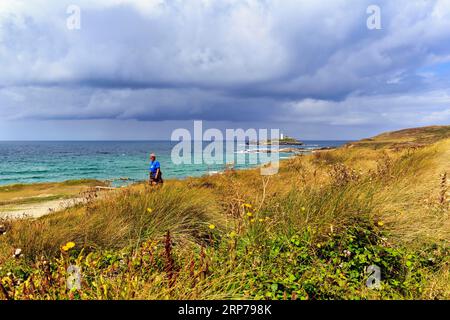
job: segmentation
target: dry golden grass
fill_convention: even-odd
[[[407,129],[397,131],[384,133],[369,139],[364,139],[360,141],[349,144],[349,147],[356,146],[361,146],[375,149],[388,148],[395,149],[412,148],[416,148],[431,144],[442,140],[450,138],[450,126],[431,126],[427,127]]]
[[[215,221],[219,226],[221,218],[218,214],[218,209],[212,198],[205,194],[199,197],[195,190],[169,184],[164,191],[160,189],[153,189],[142,186],[135,186],[124,190],[112,191],[98,199],[92,195],[88,203],[76,206],[65,211],[34,220],[26,219],[12,222],[13,226],[7,234],[7,239],[17,247],[21,248],[27,257],[53,256],[59,252],[61,245],[70,240],[90,249],[119,249],[129,245],[138,246],[145,240],[163,235],[166,230],[170,229],[174,238],[181,243],[195,241],[205,232],[207,220],[215,216]]]
[[[57,199],[71,198],[77,196],[82,192],[87,191],[89,188],[97,186],[106,186],[104,182],[96,180],[73,180],[75,181],[70,181],[55,183],[18,184],[5,186],[0,186],[0,206],[5,205],[16,205],[33,202],[40,202]]]
[[[130,287],[126,293],[119,293],[120,282],[111,279],[112,295],[104,298],[176,298],[180,299],[231,298],[246,296],[251,286],[245,276],[274,262],[263,250],[274,239],[286,239],[308,233],[308,246],[319,245],[333,234],[345,234],[356,228],[369,230],[381,228],[388,235],[384,241],[388,247],[405,248],[418,256],[430,254],[429,250],[436,250],[436,257],[444,256],[432,272],[424,269],[421,289],[402,298],[450,298],[449,257],[438,248],[450,248],[450,213],[447,177],[450,172],[450,139],[446,137],[448,130],[444,128],[426,128],[421,131],[408,131],[381,136],[385,141],[394,137],[403,143],[401,148],[395,147],[375,147],[362,143],[331,151],[324,151],[283,161],[279,174],[271,177],[260,177],[259,170],[227,171],[222,175],[168,182],[163,187],[149,188],[142,184],[111,192],[99,198],[91,195],[87,203],[53,215],[34,220],[23,220],[8,222],[8,232],[0,240],[0,264],[8,260],[14,248],[21,248],[27,260],[38,261],[42,255],[49,259],[58,255],[62,244],[72,241],[89,252],[107,250],[118,251],[128,247],[137,250],[147,243],[160,242],[169,229],[173,239],[176,256],[187,263],[181,265],[176,284],[167,287],[164,271],[155,272],[140,282],[135,279],[126,282]],[[223,253],[215,253],[220,243],[227,243],[227,235],[231,230],[244,240],[246,256],[256,253],[251,265],[226,257],[233,252],[233,244]],[[356,294],[361,297],[380,298],[384,296],[368,292],[363,288]],[[413,133],[422,146],[403,144],[406,140],[410,141]],[[205,274],[192,285],[193,269]],[[209,258],[221,261],[206,261],[200,250],[208,246]],[[247,217],[243,204],[252,205],[252,216]],[[213,242],[211,236],[211,226],[218,232]],[[355,293],[342,292],[345,297],[355,297]],[[209,281],[206,275],[209,271],[214,280]],[[332,297],[339,297],[339,290]]]

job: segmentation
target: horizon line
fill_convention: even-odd
[[[62,140],[44,140],[46,139],[38,140],[1,140],[0,138],[0,142],[180,142],[184,140],[178,140],[156,139],[109,139],[101,140],[103,139],[96,140],[92,139],[80,140],[76,139]],[[314,141],[356,141],[361,139],[302,139],[301,142]],[[208,140],[190,140],[192,141],[215,142]],[[247,140],[222,140],[225,141],[239,141],[243,142]]]

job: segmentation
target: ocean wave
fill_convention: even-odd
[[[43,173],[41,174],[49,173],[52,171],[48,169],[44,169],[46,170],[23,170],[5,171],[1,171],[2,173],[2,175],[19,175],[34,174],[38,174]]]
[[[85,178],[110,179],[117,177],[128,177],[132,179],[145,180],[148,173],[148,154],[151,150],[156,153],[161,164],[165,178],[179,178],[193,175],[206,174],[211,171],[220,171],[220,166],[202,164],[177,166],[173,164],[170,157],[174,142],[132,142],[97,143],[87,142],[68,143],[62,142],[47,142],[26,144],[20,143],[10,143],[6,145],[0,145],[0,184],[7,184],[19,182],[57,181]],[[270,147],[260,146],[244,146],[243,142],[239,142],[237,150],[224,151],[223,158],[225,162],[228,157],[235,159],[243,155],[247,159],[252,159],[247,155],[266,153]],[[305,150],[309,150],[319,146],[335,146],[339,143],[323,141],[317,144],[313,142],[304,146]],[[244,165],[235,166],[240,168],[253,167],[247,160]],[[282,152],[283,158],[288,156]]]

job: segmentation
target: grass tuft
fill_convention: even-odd
[[[98,195],[87,192],[83,203],[70,209],[34,220],[26,219],[0,222],[0,298],[9,299],[331,299],[450,299],[450,228],[447,179],[450,154],[450,139],[429,136],[434,132],[442,137],[447,134],[445,129],[433,128],[423,130],[424,137],[412,137],[412,131],[385,135],[381,137],[390,147],[366,146],[370,141],[344,148],[294,158],[283,162],[279,174],[269,178],[260,176],[258,170],[228,171],[222,175],[168,182],[162,187],[150,188],[140,184]],[[68,265],[80,266],[82,274],[81,289],[67,289]],[[367,267],[375,265],[381,268],[381,287],[377,291],[367,288]],[[425,144],[419,148],[404,142],[412,140]],[[402,148],[391,148],[395,139],[402,142]]]

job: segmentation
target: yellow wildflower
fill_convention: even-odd
[[[236,232],[233,231],[228,235],[232,238],[236,237]]]
[[[247,203],[243,205],[244,207],[248,208],[252,208],[252,205],[251,204],[247,204]]]
[[[247,212],[247,216],[250,217],[254,216],[253,215],[253,213],[251,212]]]
[[[249,221],[252,223],[254,223],[256,220],[254,218]]]
[[[259,219],[259,222],[264,222],[264,219]]]
[[[306,208],[304,207],[301,208],[302,211],[306,211]]]
[[[75,247],[75,243],[73,242],[67,242],[63,247],[62,245],[62,250],[64,251],[68,251],[74,247]]]
[[[153,211],[153,209],[151,208],[147,208],[147,212],[150,213],[154,212]]]
[[[378,221],[377,225],[378,223],[378,227],[379,225],[380,227],[384,226],[384,222],[382,221]]]
[[[209,227],[209,229],[213,230],[217,227],[213,224],[210,224]]]

